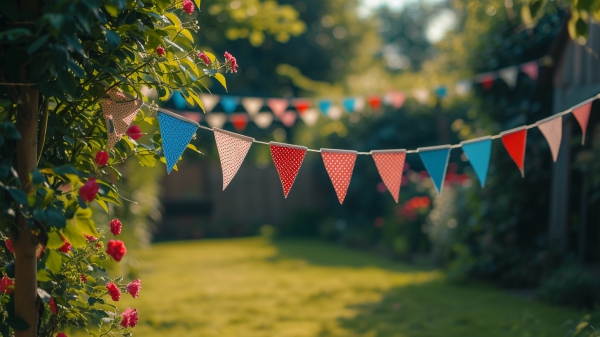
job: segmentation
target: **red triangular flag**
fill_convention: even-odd
[[[249,137],[226,131],[218,128],[213,129],[221,164],[223,176],[223,191],[227,187],[239,169],[254,139]]]
[[[479,82],[486,91],[491,89],[493,86],[495,79],[495,78],[494,74],[490,72],[491,73],[486,73],[480,74],[476,76],[476,80]]]
[[[406,154],[406,150],[382,150],[378,151],[371,151],[371,153],[383,182],[392,195],[396,203],[398,203],[401,183]]]
[[[589,119],[592,103],[593,102],[590,102],[586,104],[579,107],[575,109],[573,109],[572,114],[574,115],[578,122],[582,130],[582,145],[584,145],[585,141],[586,131]]]
[[[241,113],[234,113],[229,116],[229,119],[235,129],[239,131],[243,131],[245,129],[249,119],[247,114]]]
[[[524,177],[524,165],[525,153],[527,130],[526,126],[512,130],[506,131],[500,134],[503,143],[505,147],[509,154],[516,164],[522,173],[522,177]]]
[[[286,111],[289,105],[289,103],[287,99],[283,99],[271,98],[273,99],[268,99],[267,102],[268,107],[272,110],[273,114],[279,118],[281,118]]]
[[[539,123],[538,127],[542,133],[545,137],[550,147],[554,163],[556,162],[559,151],[562,138],[562,118],[560,115],[559,117],[555,117],[543,122]]]
[[[309,109],[311,105],[310,106],[310,101],[305,99],[295,99],[294,101],[293,99],[293,104],[301,117],[303,115],[305,111]]]
[[[281,181],[285,198],[286,198],[294,182],[300,168],[307,149],[306,147],[274,142],[269,142],[270,149],[273,160]]]
[[[536,61],[532,61],[521,65],[521,70],[526,74],[534,81],[536,81],[538,77],[539,69],[538,62]]]
[[[345,198],[350,182],[355,162],[357,155],[356,151],[329,149],[321,149],[321,152],[325,167],[330,177],[339,200],[340,204],[342,204]]]
[[[372,95],[367,98],[368,103],[371,107],[373,110],[377,110],[380,108],[381,104],[381,97],[376,95]]]

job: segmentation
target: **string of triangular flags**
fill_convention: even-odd
[[[582,146],[585,141],[586,131],[593,101],[600,98],[600,94],[584,101],[567,110],[534,123],[509,130],[493,136],[487,136],[465,141],[454,145],[445,145],[419,148],[415,150],[398,149],[361,152],[351,150],[329,149],[314,150],[302,146],[273,142],[264,142],[245,136],[217,128],[209,128],[201,125],[194,121],[167,110],[151,106],[140,100],[135,101],[129,100],[123,93],[110,93],[110,99],[104,99],[101,104],[106,121],[110,149],[120,139],[142,105],[146,106],[157,111],[159,126],[163,141],[163,152],[166,160],[167,170],[169,174],[199,127],[214,133],[223,173],[223,191],[229,185],[239,169],[253,143],[268,145],[283,188],[284,198],[288,196],[307,152],[319,152],[339,200],[340,204],[344,201],[352,176],[355,162],[358,155],[368,155],[372,157],[383,182],[396,202],[398,202],[404,164],[407,154],[418,153],[438,193],[442,193],[450,151],[456,148],[461,148],[471,164],[483,188],[485,184],[490,161],[492,140],[499,138],[524,178],[524,171],[526,140],[528,130],[537,127],[545,137],[551,150],[553,160],[556,162],[562,138],[563,116],[572,113],[582,129]]]
[[[402,107],[407,97],[412,96],[423,105],[429,101],[431,93],[428,89],[420,88],[407,92],[396,90],[381,94],[347,97],[337,100],[329,98],[317,98],[313,99],[301,98],[290,99],[276,98],[241,97],[237,96],[200,94],[200,99],[203,104],[206,115],[202,114],[198,111],[190,111],[191,107],[179,92],[175,91],[169,99],[178,113],[198,123],[204,118],[209,126],[221,129],[228,120],[237,131],[243,131],[249,122],[253,121],[257,126],[264,129],[270,127],[275,119],[279,120],[285,127],[292,127],[300,117],[308,126],[314,126],[321,115],[333,120],[338,120],[346,113],[351,114],[361,112],[368,106],[372,111],[379,112],[382,106],[386,105],[398,109]],[[493,86],[496,79],[500,77],[511,89],[516,86],[519,72],[524,73],[534,81],[538,79],[539,65],[538,59],[522,64],[508,67],[492,72],[488,72],[476,75],[474,80],[462,80],[455,85],[454,92],[458,95],[465,95],[470,92],[473,82],[481,84],[485,90],[490,90]],[[444,85],[434,88],[433,93],[441,99],[447,96],[448,90]],[[146,88],[141,92],[148,97],[152,97],[155,93]],[[265,106],[269,108],[271,112],[262,111]],[[246,113],[238,112],[241,106]],[[220,113],[215,110],[218,105]]]

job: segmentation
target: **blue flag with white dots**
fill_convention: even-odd
[[[197,126],[191,121],[186,121],[183,117],[179,118],[173,116],[162,112],[158,112],[158,118],[162,139],[163,153],[166,160],[167,170],[170,173],[197,130]]]
[[[450,145],[446,145],[444,146],[440,146],[423,148],[419,148],[418,152],[422,161],[434,184],[437,190],[438,194],[441,194],[446,171],[450,150]]]
[[[462,148],[477,176],[483,189],[485,184],[490,161],[492,140],[489,136],[471,140],[469,141],[461,142]]]

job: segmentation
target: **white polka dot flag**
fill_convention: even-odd
[[[121,92],[114,88],[107,93],[110,99],[101,99],[101,106],[106,125],[108,140],[108,148],[113,149],[114,145],[120,140],[135,117],[136,114],[143,105],[141,100],[137,99],[131,99],[127,97]]]
[[[340,203],[341,205],[345,198],[350,182],[355,162],[357,155],[357,151],[329,149],[321,149],[321,153],[325,167],[330,177]]]
[[[280,143],[274,142],[269,142],[270,149],[273,160],[281,181],[285,198],[286,198],[293,184],[298,173],[305,155],[307,151],[306,147]]]
[[[396,203],[398,203],[403,170],[406,156],[406,150],[373,150],[371,153],[383,182],[393,197]]]
[[[253,138],[226,131],[218,128],[213,128],[214,134],[219,155],[222,168],[223,178],[223,189],[224,191],[238,171],[249,150],[251,145],[254,140]]]

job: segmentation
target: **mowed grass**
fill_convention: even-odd
[[[562,324],[569,319],[578,320],[583,314],[564,308],[543,305],[488,286],[458,286],[447,283],[440,271],[419,270],[406,265],[385,260],[368,254],[314,241],[289,241],[272,243],[262,238],[246,238],[157,244],[146,250],[137,252],[143,288],[137,300],[125,294],[119,304],[121,308],[136,307],[141,319],[133,331],[136,336],[332,336],[406,337],[531,336],[564,336],[567,329]]]

